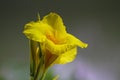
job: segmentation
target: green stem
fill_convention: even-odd
[[[46,75],[46,71],[44,71],[42,75],[40,80],[44,80]]]
[[[31,76],[30,80],[44,80],[46,75],[45,61],[45,56],[42,52],[41,45],[39,42],[33,41],[31,39],[30,43],[31,53],[31,58],[30,56],[31,60],[31,61],[29,62],[33,64],[30,66],[30,71],[31,75],[29,76]],[[35,54],[39,54],[39,57],[40,61],[38,65],[36,65],[36,61]],[[36,53],[37,48],[39,48],[39,51]]]

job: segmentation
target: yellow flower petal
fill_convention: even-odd
[[[44,17],[42,21],[51,26],[54,30],[54,35],[56,39],[61,40],[65,38],[66,36],[66,30],[61,17],[57,14],[55,13],[52,13],[48,14],[48,15]]]
[[[65,52],[69,50],[75,46],[76,45],[67,44],[63,44],[57,45],[53,43],[53,42],[48,39],[46,39],[45,43],[46,49],[47,49],[53,54],[60,55]]]
[[[77,47],[73,48],[72,49],[67,51],[63,54],[59,55],[59,56],[53,64],[65,64],[71,62],[75,59],[77,51]]]
[[[52,31],[52,28],[47,24],[42,23],[44,22],[39,21],[37,22],[31,22],[25,25],[24,32],[23,32],[29,39],[40,42],[44,42],[46,38],[46,35],[47,31]]]
[[[81,47],[82,48],[86,48],[88,44],[84,43],[83,42],[72,35],[71,34],[67,34],[66,41],[66,43],[64,44],[58,44],[60,45],[55,44],[51,41],[48,39],[46,39],[45,44],[46,48],[53,54],[59,55],[58,56],[58,57],[52,65],[55,64],[65,64],[73,61],[75,58],[77,51],[77,46]]]
[[[44,43],[47,49],[53,54],[59,55],[62,54],[71,49],[74,47],[77,47],[78,46],[82,48],[86,48],[88,46],[86,45],[88,44],[84,43],[70,34],[67,34],[66,41],[66,43],[62,44],[58,44],[58,45],[52,42],[51,40],[47,39],[46,39],[45,43]]]
[[[72,44],[78,46],[82,48],[85,48],[89,45],[85,43],[78,39],[74,36],[68,33],[67,36],[67,42],[68,44]]]

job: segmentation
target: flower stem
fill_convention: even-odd
[[[30,64],[33,64],[30,66],[30,72],[31,74],[30,75],[31,76],[31,80],[44,80],[45,79],[45,75],[46,75],[46,68],[45,68],[45,55],[42,53],[41,44],[39,42],[33,41],[31,39],[30,46],[31,46],[31,52],[32,53],[30,58],[31,60],[30,60]],[[38,61],[39,61],[39,62]],[[38,63],[37,62],[38,62]]]

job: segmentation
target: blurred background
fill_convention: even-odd
[[[41,18],[51,12],[55,12],[59,14],[63,19],[64,23],[67,27],[67,31],[83,41],[89,44],[89,48],[85,49],[78,48],[78,54],[76,59],[71,63],[64,65],[56,65],[51,68],[50,69],[46,80],[51,80],[50,78],[56,75],[60,75],[59,80],[120,80],[120,41],[120,9],[119,2],[116,0],[62,0],[11,0],[1,0],[0,3],[0,57],[0,80],[29,80],[29,46],[28,39],[23,35],[22,31],[25,24],[31,21],[36,21],[37,19],[37,13],[39,12],[41,16]]]

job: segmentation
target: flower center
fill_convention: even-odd
[[[55,37],[52,33],[48,32],[46,33],[46,37],[54,43],[57,44],[64,44],[65,43],[65,39],[60,39],[60,40]],[[63,36],[64,36],[64,35],[63,34]]]
[[[47,38],[56,44],[59,44],[59,42],[53,35],[47,34],[47,36],[46,34]]]

